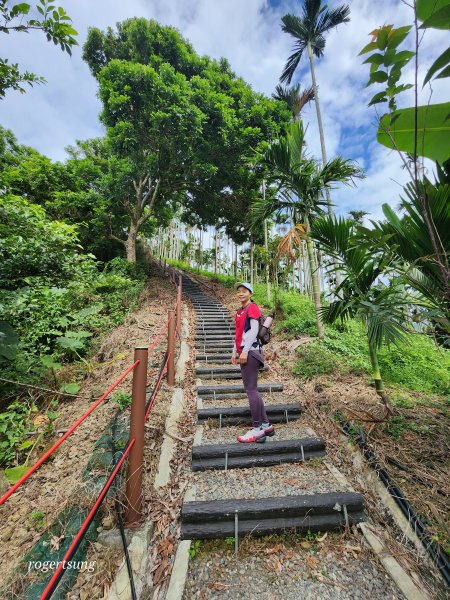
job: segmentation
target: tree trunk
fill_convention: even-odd
[[[315,70],[312,49],[309,41],[307,44],[307,51],[310,63],[310,67],[313,86],[314,94],[314,98],[318,123],[323,166],[327,161],[327,157],[322,120],[317,85],[315,75]],[[326,188],[327,207],[329,216],[333,216],[333,213],[330,193],[328,188]],[[338,286],[341,282],[340,274],[338,269],[338,265],[336,261],[334,261],[335,272],[336,276],[336,283]]]
[[[310,229],[308,217],[305,221],[307,231],[306,232],[306,242],[308,255],[311,274],[313,298],[313,300],[316,310],[316,315],[317,331],[319,339],[323,339],[324,335],[324,328],[320,313],[321,304],[320,295],[320,286],[317,267],[315,263],[314,248],[312,240],[309,234]]]
[[[215,227],[214,244],[215,251],[214,256],[214,274],[217,274],[218,253],[218,234],[217,227]]]
[[[369,352],[372,370],[372,374],[375,384],[375,388],[378,394],[381,395],[383,391],[383,384],[380,371],[377,354],[376,348],[369,342]]]
[[[264,221],[264,236],[266,256],[266,282],[267,296],[269,303],[271,300],[270,277],[269,251],[268,246],[268,239],[267,218]]]
[[[254,265],[254,261],[253,242],[253,235],[251,235],[250,238],[250,283],[252,286],[255,280],[253,273]]]
[[[126,257],[128,262],[136,262],[136,243],[138,228],[136,223],[132,221],[129,228],[128,237],[125,243]]]
[[[325,144],[322,120],[317,85],[315,75],[315,71],[313,59],[312,49],[310,44],[308,41],[307,46],[307,51],[310,63],[310,67],[312,79],[313,88],[314,92],[314,97],[315,105],[316,109],[319,132],[321,146],[322,160],[324,166],[327,161],[326,149]],[[326,189],[326,193],[328,209],[328,213],[331,217],[333,214],[330,193],[328,189]]]

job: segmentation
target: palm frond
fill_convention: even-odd
[[[305,89],[302,93],[302,94],[298,96],[296,106],[296,114],[298,115],[307,103],[308,103],[314,100],[315,98],[314,90],[312,86],[309,86],[311,87]]]
[[[334,183],[343,183],[347,185],[355,185],[354,179],[362,179],[365,177],[364,172],[354,161],[339,156],[325,164],[321,172],[321,176],[325,184],[329,186]]]
[[[275,91],[271,96],[276,100],[284,101],[289,107],[294,117],[298,116],[305,105],[314,99],[314,91],[311,86],[300,93],[301,85],[299,83],[290,88],[279,84],[275,87]]]
[[[290,84],[293,76],[297,68],[307,44],[306,33],[304,25],[299,17],[291,14],[288,14],[282,17],[282,31],[288,33],[294,37],[296,41],[295,46],[295,50],[288,59],[282,73],[280,80],[283,83]]]
[[[338,26],[342,23],[349,22],[350,18],[350,7],[347,5],[343,5],[333,9],[329,10],[327,9],[322,11],[317,21],[316,30],[317,34],[323,34],[327,32],[331,29]]]
[[[302,241],[306,235],[306,230],[305,225],[301,224],[295,224],[280,241],[277,248],[277,256],[280,257],[285,256],[294,261],[297,257],[294,250],[302,247]]]
[[[347,256],[351,242],[353,238],[355,226],[353,221],[341,217],[331,216],[325,216],[317,219],[312,223],[310,235],[319,245],[323,249],[325,253],[337,258],[343,258]]]
[[[332,324],[339,320],[343,323],[355,316],[356,312],[353,299],[339,299],[325,306],[323,306],[319,309],[319,313],[324,323]]]

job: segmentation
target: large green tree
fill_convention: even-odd
[[[180,199],[196,163],[193,147],[202,133],[202,125],[207,116],[194,104],[185,76],[176,72],[169,64],[163,64],[158,71],[147,65],[114,59],[99,72],[99,94],[103,104],[101,118],[107,129],[107,144],[110,155],[109,163],[110,189],[116,203],[120,204],[128,217],[128,226],[126,232],[111,232],[111,236],[124,244],[128,261],[136,261],[136,241],[138,232],[160,207]]]
[[[145,19],[130,19],[117,25],[117,31],[91,29],[84,47],[84,57],[100,84],[100,94],[104,107],[101,118],[107,127],[107,140],[111,155],[116,161],[116,171],[111,170],[111,178],[121,182],[113,187],[122,197],[122,204],[134,202],[126,229],[126,239],[114,232],[115,237],[123,240],[130,248],[128,257],[132,257],[131,240],[140,229],[139,220],[158,216],[160,208],[183,202],[183,219],[194,225],[217,225],[225,228],[235,241],[242,242],[249,237],[242,218],[251,200],[258,192],[261,181],[257,174],[248,169],[245,158],[264,141],[273,139],[289,120],[289,112],[285,103],[274,101],[253,92],[245,82],[234,74],[225,60],[216,61],[198,55],[176,30]],[[139,216],[138,193],[145,193],[144,212]]]

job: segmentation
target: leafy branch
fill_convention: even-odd
[[[45,33],[48,41],[53,41],[54,45],[59,45],[61,49],[71,55],[73,46],[78,44],[75,38],[78,34],[72,26],[70,18],[62,7],[56,7],[51,0],[39,0],[34,7],[35,16],[28,18],[32,6],[27,3],[21,3],[8,7],[8,0],[0,0],[0,32],[7,34],[14,32],[23,32],[27,33],[32,30],[39,30]],[[26,82],[31,86],[38,83],[45,83],[45,79],[27,71],[21,74],[18,63],[9,63],[7,59],[0,58],[0,98],[4,97],[7,90],[12,89],[24,93],[25,91],[21,84]]]

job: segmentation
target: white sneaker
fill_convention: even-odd
[[[237,441],[244,443],[248,443],[253,442],[262,443],[266,441],[266,435],[263,429],[258,427],[259,428],[254,428],[250,430],[245,434],[241,436],[237,436]]]
[[[273,436],[275,433],[274,427],[268,422],[266,423],[262,422],[261,428],[264,432],[266,436]]]

